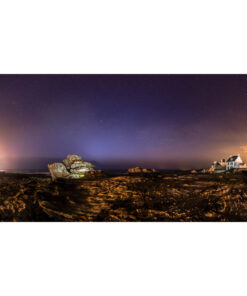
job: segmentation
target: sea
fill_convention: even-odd
[[[53,157],[48,158],[42,157],[44,158],[24,158],[0,159],[0,172],[12,173],[29,174],[42,174],[49,175],[48,164],[50,164],[56,162],[62,162],[61,158],[51,158]],[[109,166],[105,166],[104,164],[100,164],[96,162],[88,160],[91,162],[96,165],[97,169],[108,171],[115,175],[123,175],[127,174],[128,167],[122,168],[116,168],[116,165],[113,169]],[[170,173],[178,171],[182,171],[180,170],[173,170],[159,169],[160,172],[166,173]]]

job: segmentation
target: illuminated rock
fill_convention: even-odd
[[[52,163],[54,164],[49,164],[48,167],[49,170],[53,181],[54,181],[58,178],[67,178],[71,175],[70,174],[67,170],[64,164],[60,163]]]
[[[142,172],[142,168],[138,167],[134,168],[130,168],[128,169],[128,173],[141,173]]]
[[[84,162],[82,161],[76,161],[70,165],[69,169],[73,169],[78,168],[84,166]]]
[[[83,173],[70,173],[70,174],[69,178],[72,179],[79,179],[84,177],[86,175]]]
[[[80,156],[76,155],[71,155],[69,154],[66,159],[63,160],[64,163],[67,169],[73,169],[81,167],[85,167],[95,169],[95,166],[92,164],[83,160],[82,159]]]
[[[85,168],[91,169],[95,169],[95,166],[92,164],[88,162],[84,161],[75,161],[75,162],[71,164],[70,169]]]
[[[81,162],[79,163],[83,162],[82,158],[80,156],[76,155],[72,154],[74,155],[69,154],[66,159],[63,160],[64,163],[67,168],[70,169],[72,164],[77,162]]]
[[[71,174],[71,178],[80,178],[85,176],[83,175],[87,172],[95,170],[95,166],[92,164],[83,160],[82,159],[80,156],[76,155],[68,155],[66,159],[63,161],[65,164],[68,170]]]
[[[63,160],[64,164],[62,163],[56,163],[49,165],[48,166],[50,172],[52,177],[52,180],[56,180],[58,178],[65,178],[76,179],[84,177],[85,173],[87,172],[94,171],[96,167],[92,164],[83,160],[80,156],[76,155],[68,155],[66,159]]]
[[[71,169],[70,168],[70,173],[84,173],[91,170],[90,168],[84,167],[77,167],[79,168]]]

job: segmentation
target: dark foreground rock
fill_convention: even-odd
[[[0,174],[0,221],[6,221],[247,221],[247,177],[243,175],[224,175],[196,174],[153,174],[126,176],[107,176],[103,174],[93,175],[83,179],[53,182],[49,176],[35,176],[4,174]]]

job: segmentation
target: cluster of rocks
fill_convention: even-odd
[[[77,178],[84,177],[85,173],[88,172],[93,171],[95,170],[95,166],[92,164],[83,160],[82,159],[80,156],[76,155],[68,155],[66,159],[63,160],[64,163],[72,178]]]
[[[53,181],[59,178],[76,179],[84,177],[86,173],[95,171],[95,166],[92,164],[83,160],[80,156],[76,155],[68,155],[66,159],[63,160],[63,163],[57,163],[49,164],[48,167],[49,170]]]
[[[154,169],[140,168],[142,167],[137,167],[135,168],[130,168],[128,169],[128,173],[132,174],[133,173],[153,173],[157,172],[156,169],[152,168]]]

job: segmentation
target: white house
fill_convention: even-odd
[[[221,173],[227,170],[235,169],[242,170],[247,170],[247,164],[243,162],[240,156],[240,154],[236,155],[232,155],[229,157],[227,161],[225,161],[225,159],[220,160],[222,161],[214,161],[211,166],[211,167],[208,171],[208,172],[213,173]]]
[[[230,156],[227,161],[226,166],[226,170],[228,170],[238,168],[245,168],[247,167],[245,163],[244,164],[239,154],[238,155]]]

